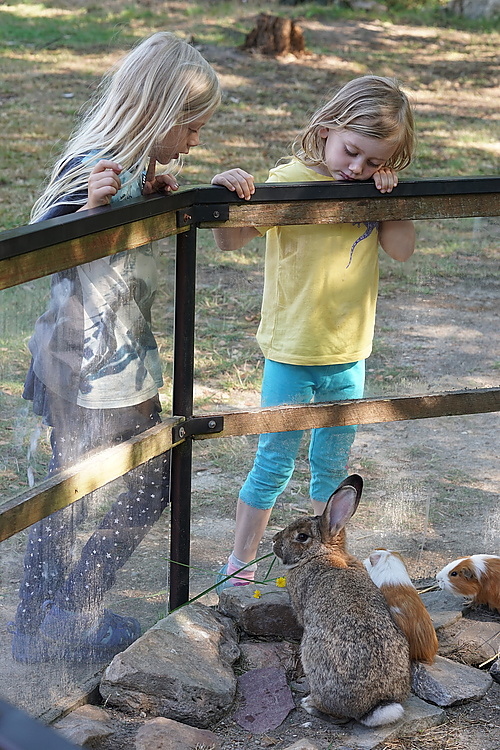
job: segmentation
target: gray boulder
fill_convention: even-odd
[[[100,691],[107,704],[125,711],[142,712],[148,715],[165,717],[197,727],[205,728],[222,718],[232,705],[236,693],[237,681],[231,666],[239,656],[236,631],[232,622],[215,611],[201,604],[192,604],[177,610],[159,622],[123,652],[117,655],[106,670],[100,685]]]
[[[423,700],[442,707],[447,707],[473,700],[480,700],[492,685],[492,679],[489,674],[478,669],[437,656],[433,665],[426,665],[417,663],[412,666],[412,691]]]

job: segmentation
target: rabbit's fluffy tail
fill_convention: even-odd
[[[399,702],[388,702],[386,703],[381,703],[359,719],[360,723],[368,727],[375,727],[394,723],[402,717],[404,713],[404,708]]]

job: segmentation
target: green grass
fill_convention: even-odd
[[[181,2],[134,5],[117,1],[75,5],[59,1],[48,4],[29,2],[0,5],[0,56],[2,67],[0,93],[3,146],[0,158],[1,230],[25,223],[48,169],[73,127],[75,117],[89,97],[102,73],[134,42],[158,29],[167,29],[195,42],[219,72],[225,92],[224,102],[204,133],[205,146],[190,157],[184,173],[185,182],[208,182],[219,165],[242,164],[263,181],[271,164],[288,152],[291,140],[331,87],[362,73],[371,72],[398,76],[415,98],[420,152],[407,174],[408,178],[493,173],[498,154],[493,124],[496,105],[493,89],[499,41],[498,24],[467,24],[446,18],[446,27],[418,25],[394,5],[385,17],[310,3],[294,7],[254,2]],[[242,54],[237,51],[260,9],[298,18],[302,23],[310,56],[296,62]],[[328,24],[338,19],[351,22],[352,44],[349,37],[333,38]],[[413,6],[419,19],[428,4]],[[364,27],[368,23],[373,30],[370,36]]]

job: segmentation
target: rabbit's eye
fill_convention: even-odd
[[[458,571],[452,571],[450,574],[450,576],[455,577],[458,575],[457,572]]]
[[[309,535],[305,533],[298,533],[296,537],[296,540],[300,542],[306,542],[309,537]]]

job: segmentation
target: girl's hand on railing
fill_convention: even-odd
[[[211,179],[211,184],[216,185],[221,185],[234,192],[240,197],[248,201],[255,192],[254,181],[254,176],[239,168],[234,168],[218,174]]]
[[[122,166],[116,162],[102,159],[95,166],[89,176],[88,185],[88,198],[86,203],[80,210],[84,210],[106,205],[110,202],[111,198],[117,193],[121,186],[119,175],[122,170]]]
[[[373,178],[376,188],[382,193],[391,192],[394,187],[398,185],[398,175],[392,168],[386,167],[382,167],[374,173]]]
[[[148,167],[145,181],[142,192],[143,195],[148,195],[154,193],[169,193],[178,189],[178,184],[176,178],[170,174],[166,173],[155,175],[156,160],[151,157]]]
[[[142,191],[143,195],[147,195],[155,193],[169,193],[178,189],[178,184],[174,176],[167,173],[164,174],[156,175],[152,182],[146,180]]]

